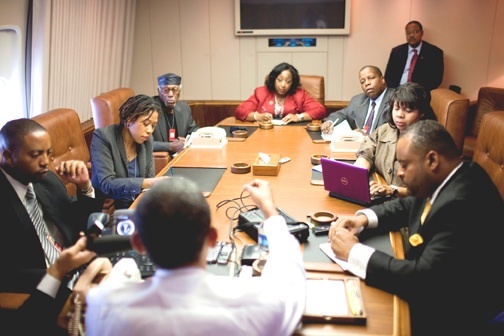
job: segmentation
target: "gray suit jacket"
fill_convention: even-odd
[[[176,137],[186,137],[199,128],[192,116],[192,111],[186,102],[178,101],[174,108],[174,114],[177,132]],[[159,97],[159,96],[152,97],[159,103],[163,111],[158,118],[158,123],[153,133],[154,143],[154,151],[168,151],[172,153],[174,152],[169,151],[168,132],[169,126],[168,127],[167,117],[168,111],[166,107]]]
[[[370,101],[370,99],[363,93],[353,96],[347,107],[338,111],[333,112],[323,121],[334,121],[338,118],[342,121],[346,119],[352,129],[362,129],[364,124]],[[395,90],[393,89],[387,88],[381,103],[374,123],[369,132],[370,133],[379,126],[387,122],[387,112],[390,110],[389,101]]]
[[[152,137],[142,144],[137,144],[137,155],[139,171],[136,178],[128,177],[128,165],[126,152],[121,131],[123,126],[119,124],[116,124],[97,129],[94,131],[90,147],[92,166],[92,183],[94,187],[102,192],[109,197],[114,199],[116,209],[129,207],[138,194],[141,192],[141,186],[144,178],[154,177],[155,173],[153,155],[153,141]]]

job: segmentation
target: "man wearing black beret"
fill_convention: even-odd
[[[163,112],[159,116],[157,125],[153,133],[154,143],[153,151],[167,151],[171,154],[177,153],[183,149],[185,144],[185,138],[199,128],[192,116],[192,112],[188,104],[179,100],[180,93],[182,88],[181,81],[181,77],[172,73],[168,73],[158,77],[158,96],[153,97],[161,106]]]

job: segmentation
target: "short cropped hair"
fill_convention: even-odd
[[[421,32],[422,30],[423,32],[423,27],[421,23],[419,21],[413,20],[411,21],[410,21],[406,24],[405,28],[410,24],[414,24],[418,25],[418,26]]]
[[[442,156],[452,159],[456,157],[460,157],[460,153],[452,137],[443,125],[436,121],[432,120],[421,120],[409,126],[401,133],[400,138],[407,137],[411,140],[410,149],[423,157],[426,155],[428,151],[433,150]]]
[[[210,229],[211,221],[210,208],[202,192],[196,184],[190,180],[182,177],[172,177],[158,183],[148,191],[143,194],[133,215],[133,220],[137,228],[138,233],[152,260],[159,267],[167,269],[182,267],[197,260]]]
[[[376,66],[372,65],[364,65],[359,71],[359,75],[364,69],[368,68],[372,70],[378,77],[383,77],[382,71]]]
[[[0,153],[8,149],[11,151],[17,150],[24,142],[24,137],[29,134],[41,131],[46,132],[48,131],[45,128],[34,120],[26,118],[22,118],[9,121],[4,125],[0,131]]]
[[[287,95],[291,95],[294,94],[300,85],[300,78],[297,69],[293,66],[287,63],[283,62],[274,67],[269,74],[265,82],[265,84],[270,92],[275,92],[275,82],[277,77],[285,70],[289,70],[292,75],[292,83]]]

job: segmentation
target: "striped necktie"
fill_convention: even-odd
[[[25,195],[26,208],[35,228],[44,251],[46,256],[46,259],[51,266],[54,263],[58,257],[60,252],[58,248],[56,247],[52,241],[52,237],[48,234],[42,214],[42,212],[39,206],[33,189],[33,185],[30,183],[27,188],[26,197]]]
[[[377,102],[373,101],[371,103],[371,110],[368,117],[363,129],[368,135],[369,133],[370,135],[373,122],[375,109],[376,103]]]

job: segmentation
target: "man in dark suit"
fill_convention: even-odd
[[[416,21],[410,21],[405,27],[407,43],[394,47],[391,51],[388,61],[385,73],[385,77],[388,87],[394,88],[406,82],[415,82],[423,86],[429,91],[439,87],[443,79],[444,67],[443,50],[434,45],[422,40],[423,34],[423,28],[420,22]],[[414,66],[411,67],[413,58],[417,58],[414,62]],[[410,67],[413,68],[409,78]],[[415,53],[417,53],[417,57],[414,57]]]
[[[185,144],[185,138],[193,132],[197,130],[198,126],[192,116],[192,112],[188,104],[179,100],[180,92],[182,88],[181,77],[172,73],[168,73],[158,77],[158,91],[159,95],[153,97],[162,107],[162,113],[159,115],[158,122],[153,134],[154,142],[154,151],[167,151],[171,154],[177,153],[183,149]]]
[[[96,253],[86,250],[86,237],[79,238],[79,233],[86,230],[89,214],[102,211],[103,199],[95,199],[86,164],[81,161],[63,161],[55,168],[59,175],[76,185],[78,191],[76,199],[68,196],[66,188],[56,174],[50,170],[52,147],[49,135],[43,126],[30,119],[18,119],[7,122],[0,131],[0,189],[2,193],[2,201],[0,205],[1,221],[0,256],[4,270],[0,280],[0,293],[26,293],[31,295],[17,310],[0,309],[0,324],[5,328],[24,334],[34,330],[41,334],[54,335],[64,331],[56,326],[56,318],[71,292],[67,285],[72,271],[87,263],[94,257]],[[42,216],[41,229],[37,230],[28,209],[29,205],[25,197],[32,187]],[[56,261],[50,259],[47,247],[61,251],[56,256]]]
[[[485,335],[490,321],[500,312],[504,310],[504,277],[500,266],[504,252],[502,219],[504,215],[504,204],[496,187],[483,168],[476,163],[464,163],[451,136],[441,124],[432,120],[424,120],[411,125],[400,135],[395,152],[400,165],[398,174],[407,186],[411,196],[388,201],[381,205],[358,211],[354,217],[339,217],[328,233],[332,248],[337,257],[348,261],[348,270],[363,279],[368,284],[397,295],[409,303],[412,335]],[[375,230],[396,231],[402,228],[407,228],[409,240],[405,245],[405,259],[397,259],[358,242],[356,235],[365,228],[376,228]]]
[[[387,113],[390,109],[389,100],[395,90],[388,89],[384,78],[380,69],[376,66],[366,65],[359,70],[359,80],[363,93],[358,94],[353,97],[346,108],[333,112],[325,119],[321,126],[321,130],[326,134],[330,134],[335,126],[346,119],[352,130],[363,130],[370,116],[373,120],[370,128],[364,132],[370,134],[374,129],[387,122]],[[373,101],[376,104],[374,113],[371,113]]]

